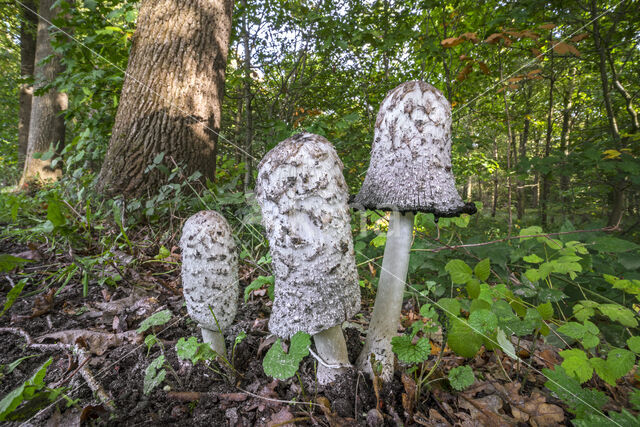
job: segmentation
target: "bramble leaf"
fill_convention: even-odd
[[[456,367],[450,370],[448,376],[449,382],[452,387],[456,390],[461,391],[467,388],[472,385],[475,381],[475,377],[473,371],[471,367],[466,365]]]
[[[431,344],[427,338],[419,338],[414,345],[411,336],[403,335],[394,337],[391,340],[393,352],[397,355],[399,360],[408,363],[420,363],[428,359],[431,351]]]
[[[285,353],[279,339],[273,344],[263,359],[263,367],[265,374],[275,378],[283,380],[292,377],[297,372],[299,365],[303,358],[309,354],[310,340],[310,335],[303,332],[298,332],[291,337],[289,349],[289,353]]]

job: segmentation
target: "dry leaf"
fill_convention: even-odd
[[[531,51],[536,58],[541,57],[542,55],[542,51],[536,48],[532,48]]]
[[[472,42],[473,43],[475,44],[479,42],[479,40],[476,33],[474,32],[466,32],[468,33],[463,33],[460,37]]]
[[[515,76],[510,78],[509,77],[508,81],[513,83],[521,81],[524,77],[525,76]]]
[[[77,329],[73,330],[60,331],[41,336],[35,340],[41,343],[46,340],[54,340],[61,343],[69,345],[73,345],[79,340],[83,341],[91,352],[99,356],[103,354],[110,348],[116,347],[124,343],[137,344],[142,343],[142,336],[134,331],[129,331],[115,334],[111,333]]]
[[[587,33],[582,33],[570,38],[569,40],[572,42],[576,43],[581,41],[589,37],[589,34]]]
[[[283,426],[281,427],[290,426],[294,426],[294,423],[287,423],[295,418],[294,417],[289,410],[289,408],[285,406],[278,412],[272,415],[267,423],[267,427],[278,426]]]
[[[502,33],[493,33],[485,39],[485,42],[490,44],[494,44],[498,42],[500,38],[504,37],[503,36]]]
[[[581,56],[581,54],[574,46],[564,42],[558,42],[553,45],[553,51],[559,55],[566,55],[570,53],[576,56]]]
[[[447,48],[451,48],[456,46],[466,41],[462,38],[456,37],[452,37],[441,41],[440,43],[443,47]]]
[[[465,54],[461,54],[463,55],[460,55],[459,59],[464,61],[468,61],[473,59]]]
[[[458,74],[455,79],[460,82],[461,82],[465,80],[472,70],[472,64],[467,64]]]
[[[478,65],[481,70],[485,75],[489,75],[490,74],[490,70],[486,64],[487,63],[482,62],[478,62]]]
[[[542,72],[542,70],[540,69],[535,69],[527,73],[527,77],[531,78],[533,76]]]
[[[415,404],[415,399],[417,387],[416,383],[410,376],[403,372],[401,379],[404,386],[405,391],[402,395],[402,404],[409,418],[412,418],[414,412]]]
[[[539,25],[539,28],[546,30],[550,30],[556,27],[556,24],[550,23],[546,23],[548,24],[543,24]]]

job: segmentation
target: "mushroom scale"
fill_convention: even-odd
[[[473,203],[465,204],[456,190],[451,161],[451,107],[446,98],[433,86],[421,81],[408,81],[391,90],[382,103],[377,116],[371,153],[371,161],[362,187],[354,200],[353,206],[357,208],[391,210],[402,212],[429,212],[438,217],[458,216],[462,213],[475,213],[476,209]]]
[[[352,240],[348,202],[348,188],[342,174],[343,165],[330,142],[318,135],[306,133],[295,135],[280,143],[266,155],[259,165],[256,189],[256,196],[262,210],[262,220],[269,241],[275,278],[275,296],[269,324],[270,332],[287,339],[299,330],[314,335],[340,324],[357,313],[360,307],[360,294]]]
[[[202,330],[204,341],[209,343],[217,353],[225,354],[224,338],[221,331],[231,325],[236,313],[239,290],[238,277],[238,264],[235,243],[230,225],[222,215],[215,211],[201,211],[190,217],[184,224],[180,244],[182,251],[182,283],[188,312],[191,318],[198,323]],[[215,315],[215,320],[211,313],[210,307]]]

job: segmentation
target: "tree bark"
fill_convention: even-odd
[[[233,5],[233,0],[143,0],[141,6],[120,101],[107,153],[98,180],[98,190],[106,195],[122,194],[128,196],[154,194],[164,181],[163,173],[156,169],[145,172],[159,154],[164,153],[164,159],[172,158],[183,167],[188,175],[198,171],[206,178],[213,180],[215,175],[217,138],[220,127],[225,75]]]
[[[56,152],[60,151],[64,143],[65,129],[64,119],[60,112],[66,110],[68,101],[66,93],[59,92],[52,88],[40,96],[34,96],[32,100],[27,149],[22,177],[20,182],[21,186],[33,180],[45,181],[58,179],[61,174],[61,169],[52,167],[52,159],[43,160],[34,158],[34,154],[48,151],[53,146]],[[51,83],[63,69],[59,55],[54,55],[51,43],[51,36],[50,23],[59,13],[59,7],[52,8],[54,0],[40,0],[38,28],[36,44],[34,73],[35,79],[34,89],[37,90]],[[43,64],[43,60],[52,55],[52,58]]]
[[[569,153],[569,140],[571,128],[571,117],[573,106],[573,100],[574,84],[576,72],[576,68],[572,69],[567,89],[564,95],[564,108],[562,114],[563,119],[560,140],[560,150],[563,157],[560,175],[560,186],[562,202],[562,207],[563,213],[566,213],[568,201],[566,194],[569,188],[569,174],[567,170],[567,160]]]
[[[524,187],[525,183],[523,180],[518,180],[517,207],[517,216],[519,220],[523,219],[525,212],[526,199],[526,195]],[[520,154],[519,152],[520,161],[526,160],[526,147],[529,134],[530,122],[528,115],[526,115],[524,121],[523,129],[520,140],[519,147]]]
[[[33,78],[34,72],[36,45],[36,35],[38,23],[38,19],[35,13],[37,9],[34,1],[29,1],[25,0],[22,10],[22,18],[20,34],[21,78],[28,81],[21,83],[19,95],[19,113],[18,136],[18,167],[23,169],[27,150],[33,91],[33,87],[31,81]]]

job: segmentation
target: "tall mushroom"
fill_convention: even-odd
[[[382,103],[377,117],[369,167],[363,184],[353,203],[354,208],[387,210],[391,211],[383,262],[372,316],[365,344],[358,360],[359,368],[371,373],[370,359],[371,353],[382,366],[382,380],[390,380],[393,374],[393,355],[390,341],[397,333],[413,234],[414,212],[432,212],[436,218],[457,216],[463,213],[475,214],[476,210],[474,203],[464,203],[457,192],[451,168],[451,107],[446,98],[433,86],[421,81],[411,81],[402,84],[390,91]]]
[[[189,316],[200,325],[204,342],[209,343],[214,351],[226,357],[226,349],[223,330],[231,324],[236,314],[239,289],[238,282],[238,264],[235,244],[231,228],[225,218],[217,211],[201,211],[190,217],[184,224],[180,244],[182,251],[182,283]]]
[[[269,241],[275,280],[275,296],[269,324],[270,331],[279,337],[288,338],[300,330],[312,335],[321,361],[318,367],[318,381],[322,384],[330,383],[349,364],[346,345],[341,326],[343,322],[358,312],[360,305],[360,294],[352,240],[348,202],[348,191],[342,172],[343,166],[330,142],[321,136],[305,133],[288,138],[269,151],[259,165],[256,189],[257,200],[261,207],[263,224]]]

